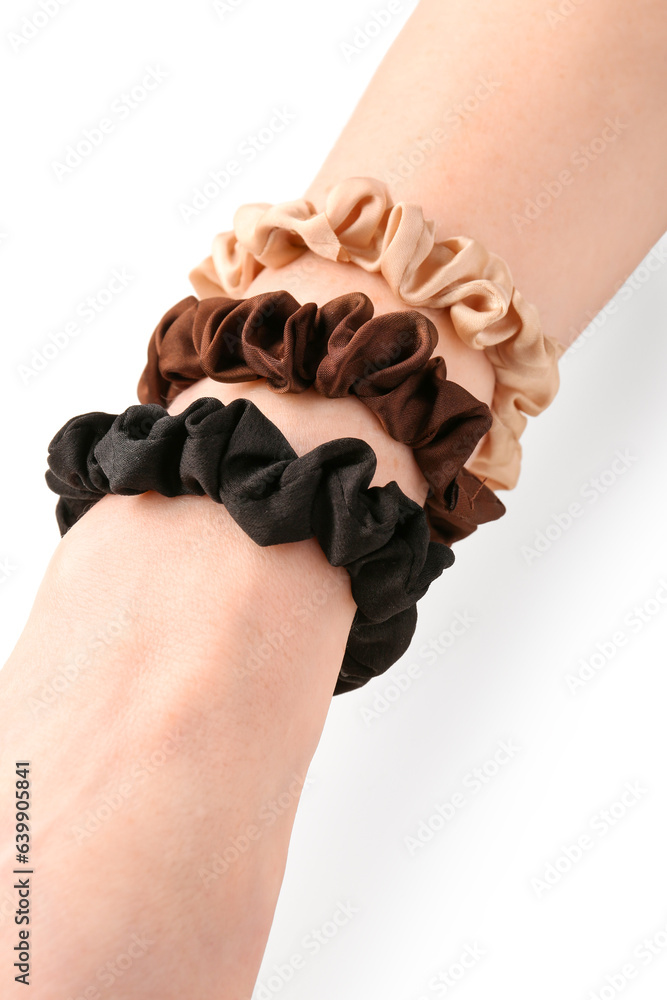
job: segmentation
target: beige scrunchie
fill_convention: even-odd
[[[413,307],[448,308],[453,326],[461,340],[472,348],[485,351],[494,368],[496,381],[492,403],[493,424],[467,468],[493,489],[513,489],[519,476],[521,457],[519,439],[527,423],[526,415],[538,415],[553,400],[559,385],[558,360],[566,347],[543,333],[536,307],[526,302],[514,287],[507,263],[470,237],[455,237],[435,242],[435,222],[425,220],[420,205],[404,202],[393,205],[386,184],[373,178],[357,177],[344,180],[330,189],[323,212],[304,199],[273,205],[259,203],[242,205],[234,215],[234,230],[216,235],[211,255],[190,273],[190,279],[199,298],[222,294],[240,298],[263,267],[283,267],[308,249],[328,260],[357,264],[369,272],[381,272],[395,295]]]

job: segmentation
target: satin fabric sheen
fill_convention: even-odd
[[[361,292],[346,293],[317,308],[316,303],[301,304],[283,289],[238,300],[220,296],[197,300],[193,295],[176,304],[161,319],[149,342],[146,366],[137,387],[140,402],[167,404],[188,386],[206,376],[220,382],[240,382],[263,377],[274,392],[300,393],[312,386],[326,397],[342,397],[353,394],[374,412],[389,435],[410,446],[431,490],[426,505],[433,539],[450,545],[471,533],[480,524],[501,517],[506,508],[489,488],[463,466],[492,423],[490,409],[458,384],[447,379],[445,359],[431,356],[438,339],[435,325],[422,314],[412,309],[374,316],[373,302]]]
[[[352,437],[329,441],[298,457],[280,430],[249,400],[237,399],[227,405],[212,397],[202,397],[174,416],[157,404],[131,406],[119,416],[96,411],[72,418],[57,433],[49,444],[47,485],[60,496],[55,513],[62,536],[105,494],[136,495],[153,490],[165,496],[204,495],[225,506],[240,528],[259,545],[265,546],[316,538],[331,565],[346,567],[357,607],[334,695],[355,688],[388,669],[408,648],[417,624],[416,604],[436,578],[455,561],[450,547],[430,540],[425,511],[402,492],[395,481],[379,488],[369,486],[376,468],[376,455],[366,442]]]
[[[492,405],[493,423],[479,451],[468,467],[492,489],[513,489],[520,473],[521,449],[519,441],[530,415],[538,415],[553,399],[559,387],[558,360],[566,347],[543,333],[536,307],[526,302],[514,286],[508,264],[472,238],[461,236],[435,241],[435,222],[424,219],[420,205],[404,202],[393,204],[386,184],[372,177],[351,177],[331,188],[321,209],[304,199],[278,204],[259,203],[242,205],[235,213],[232,230],[216,235],[211,255],[189,274],[199,298],[223,294],[239,298],[265,266],[280,268],[308,249],[322,257],[382,274],[395,295],[412,307],[447,308],[456,333],[471,349],[484,350],[494,369],[496,381]]]

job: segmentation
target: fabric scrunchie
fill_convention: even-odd
[[[55,512],[62,536],[105,494],[136,495],[152,490],[165,496],[206,495],[226,507],[234,521],[261,547],[316,538],[330,563],[347,569],[357,608],[334,694],[354,689],[387,669],[407,650],[417,624],[416,604],[433,580],[455,561],[450,547],[431,541],[424,510],[400,490],[396,481],[381,487],[369,487],[376,467],[376,457],[368,443],[351,437],[326,442],[299,458],[279,429],[249,400],[237,399],[227,405],[211,397],[202,397],[173,417],[157,404],[129,406],[121,415],[93,412],[69,419],[49,444],[47,485],[60,496]]]
[[[189,274],[199,298],[224,294],[239,298],[264,266],[282,267],[307,250],[332,261],[357,264],[367,271],[381,273],[396,296],[412,307],[448,308],[457,335],[471,348],[484,350],[494,368],[496,382],[492,404],[493,424],[479,451],[468,467],[493,489],[515,487],[520,470],[521,450],[519,439],[530,415],[537,415],[551,403],[559,386],[558,360],[566,347],[543,333],[536,307],[526,302],[514,286],[507,263],[472,238],[461,236],[435,241],[435,222],[425,219],[420,205],[408,202],[393,203],[386,184],[372,177],[351,177],[331,188],[321,211],[305,198],[272,206],[268,203],[246,204],[236,210],[232,230],[215,236],[211,255]]]
[[[270,388],[278,392],[300,392],[312,386],[325,397],[343,397],[353,393],[376,414],[388,434],[414,449],[415,457],[431,489],[426,508],[434,540],[450,544],[470,534],[478,525],[502,516],[506,509],[493,492],[463,466],[491,424],[490,409],[457,383],[448,380],[445,359],[431,356],[437,342],[437,332],[432,322],[419,312],[409,310],[373,316],[373,303],[361,292],[344,294],[319,307],[314,303],[301,304],[286,291],[274,291],[239,300],[216,296],[199,301],[193,295],[176,304],[163,316],[149,342],[147,364],[137,388],[140,402],[168,404],[184,389],[205,376],[221,382],[236,382],[265,377]]]

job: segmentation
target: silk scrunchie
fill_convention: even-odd
[[[496,383],[491,407],[494,423],[469,468],[493,489],[515,487],[520,470],[521,450],[519,439],[527,423],[526,415],[538,415],[553,399],[559,386],[558,360],[566,347],[543,333],[537,310],[515,289],[507,263],[472,238],[461,236],[435,241],[435,222],[425,220],[421,207],[409,202],[393,204],[386,184],[371,177],[351,177],[332,187],[321,211],[305,198],[272,206],[268,203],[244,204],[234,213],[234,228],[215,237],[211,255],[189,274],[199,298],[224,294],[239,298],[264,266],[282,267],[307,250],[329,260],[354,264],[383,275],[395,295],[413,307],[448,308],[457,335],[471,348],[484,350],[495,370]]]
[[[407,310],[373,317],[373,303],[364,293],[347,293],[319,307],[314,303],[299,304],[287,291],[275,291],[239,300],[215,296],[199,301],[191,296],[176,304],[163,316],[149,342],[147,364],[137,388],[140,402],[168,404],[185,388],[205,376],[225,383],[265,378],[269,387],[278,392],[300,392],[312,386],[322,395],[339,398],[353,393],[376,414],[388,434],[414,449],[415,457],[433,492],[425,503],[434,540],[450,544],[467,536],[480,524],[500,517],[506,510],[498,497],[462,466],[491,425],[490,409],[455,382],[449,381],[443,357],[430,358],[437,341],[436,327],[421,313]]]
[[[235,521],[258,545],[265,546],[316,538],[330,563],[347,569],[357,609],[334,694],[354,689],[387,669],[408,649],[417,621],[416,604],[431,584],[455,559],[450,547],[431,541],[424,510],[402,492],[395,481],[381,487],[369,487],[376,467],[376,457],[368,443],[352,437],[328,441],[299,458],[279,429],[250,401],[238,398],[226,406],[213,397],[202,397],[173,417],[157,404],[131,406],[119,416],[96,411],[69,419],[49,444],[47,485],[60,496],[55,513],[63,536],[89,508],[106,494],[135,495],[153,490],[165,496],[206,495],[225,506]]]

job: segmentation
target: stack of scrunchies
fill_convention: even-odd
[[[47,483],[60,497],[55,511],[62,536],[105,494],[136,495],[152,490],[165,496],[206,495],[225,506],[235,521],[259,545],[265,546],[316,538],[330,563],[347,569],[357,609],[334,694],[354,689],[385,670],[407,650],[416,626],[416,604],[433,580],[455,560],[451,547],[430,540],[424,508],[403,494],[395,481],[381,487],[369,487],[376,467],[376,457],[368,443],[351,437],[326,442],[299,458],[279,429],[249,400],[237,399],[226,406],[213,397],[202,397],[174,416],[157,404],[132,405],[119,416],[95,411],[70,419],[49,443]]]
[[[502,502],[463,465],[491,425],[490,409],[457,383],[448,380],[445,359],[431,356],[437,343],[437,332],[432,322],[419,312],[409,310],[374,316],[373,304],[363,292],[345,294],[318,307],[313,302],[301,305],[283,289],[239,300],[224,297],[186,298],[169,310],[159,323],[149,343],[147,364],[137,388],[140,401],[168,405],[183,389],[206,376],[225,383],[264,378],[272,391],[298,393],[312,387],[327,398],[354,395],[374,412],[389,435],[411,447],[431,492],[426,504],[433,539],[450,544],[473,532],[477,525],[500,517],[506,511]]]
[[[225,506],[238,525],[260,546],[316,538],[331,565],[346,567],[357,609],[334,694],[357,688],[384,671],[406,651],[416,626],[416,603],[454,558],[450,545],[506,511],[492,489],[514,487],[520,467],[520,438],[528,414],[538,414],[554,397],[558,384],[557,360],[565,348],[542,333],[536,309],[520,297],[505,262],[465,236],[436,241],[434,223],[426,221],[418,204],[393,204],[385,185],[371,178],[350,178],[331,188],[322,211],[304,199],[279,205],[244,205],[235,213],[234,231],[216,236],[212,255],[190,274],[197,294],[181,300],[164,315],[150,339],[147,363],[137,389],[140,402],[118,415],[94,412],[70,419],[49,444],[47,483],[58,494],[57,519],[63,535],[105,494],[133,495],[153,490],[165,496],[206,495]],[[299,457],[278,428],[247,398],[225,405],[211,397],[199,398],[176,416],[164,409],[182,390],[205,377],[226,383],[263,379],[273,392],[297,393],[312,389],[329,398],[355,396],[375,414],[388,435],[410,446],[430,489],[425,509],[403,494],[396,482],[370,488],[377,462],[370,445],[355,438],[336,439]],[[434,323],[413,308],[376,316],[369,297],[354,291],[321,305],[299,302],[285,290],[241,297],[264,266],[285,266],[307,250],[325,258],[381,273],[396,296],[410,306],[447,309],[457,335],[472,348],[483,349],[494,367],[496,382],[491,408],[447,377],[445,360],[432,355],[439,339]]]

